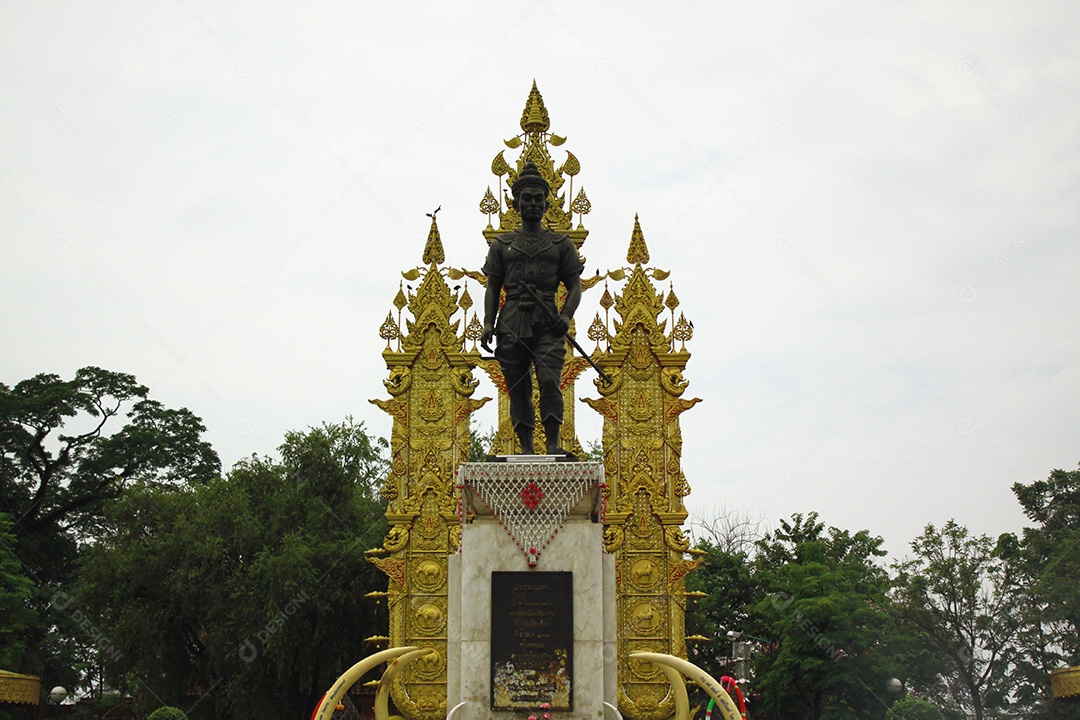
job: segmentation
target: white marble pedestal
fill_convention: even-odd
[[[553,713],[553,720],[604,720],[604,702],[616,703],[615,558],[603,552],[602,527],[596,506],[604,476],[600,463],[559,463],[551,465],[577,467],[572,471],[579,483],[583,473],[594,472],[596,480],[586,496],[564,514],[564,520],[552,539],[540,550],[534,565],[528,561],[528,544],[521,548],[504,525],[514,528],[516,537],[536,537],[535,528],[522,527],[534,514],[505,505],[516,500],[536,505],[536,520],[544,524],[542,535],[546,539],[553,514],[543,501],[568,497],[557,491],[559,468],[543,467],[538,485],[544,497],[538,501],[510,492],[493,504],[504,511],[497,514],[487,502],[482,482],[469,482],[469,464],[463,465],[462,477],[466,500],[460,553],[449,558],[447,690],[448,710],[465,701],[454,720],[519,720],[529,714],[539,714],[538,710],[493,711],[491,705],[491,573],[497,571],[525,572],[573,572],[573,665],[572,682],[573,710]],[[527,471],[518,463],[481,463],[488,479],[504,465],[517,483]],[[472,522],[466,521],[471,508]]]

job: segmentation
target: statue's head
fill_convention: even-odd
[[[532,161],[527,161],[514,184],[511,190],[513,195],[513,207],[521,214],[523,219],[528,215],[538,212],[541,219],[547,208],[547,198],[550,191],[550,186]]]

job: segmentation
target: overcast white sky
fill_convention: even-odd
[[[591,201],[586,274],[622,265],[637,212],[655,265],[669,270],[684,311],[695,324],[688,394],[705,400],[682,417],[690,512],[708,518],[722,505],[775,521],[797,511],[817,510],[829,524],[881,534],[895,555],[929,522],[957,521],[991,535],[1023,526],[1010,484],[1038,480],[1080,461],[1080,270],[1076,238],[1080,192],[1080,55],[1075,2],[940,3],[908,0],[857,3],[595,3],[356,3],[330,5],[166,0],[136,3],[2,3],[0,9],[0,224],[4,253],[0,273],[0,381],[11,384],[43,371],[69,376],[85,364],[136,374],[156,399],[201,415],[225,464],[276,447],[284,432],[353,415],[387,436],[391,420],[367,402],[385,396],[379,331],[404,270],[417,265],[435,206],[449,264],[479,268],[485,251],[479,202],[491,180],[490,161],[514,133],[534,77],[558,132],[583,165],[574,187],[584,185]],[[598,439],[601,421],[582,403],[577,412],[581,440]],[[599,293],[588,293],[578,319],[591,319]]]

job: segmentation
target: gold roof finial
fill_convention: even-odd
[[[547,132],[550,126],[550,120],[545,106],[534,79],[533,83],[520,123],[522,130],[528,133]]]
[[[631,239],[627,254],[627,261],[632,264],[645,264],[649,262],[649,253],[646,245],[637,214],[635,214],[635,221]]]
[[[445,254],[437,224],[436,217],[437,212],[441,209],[441,204],[434,212],[425,214],[432,219],[432,221],[427,240],[422,257],[423,264],[442,264],[445,260]]]
[[[489,186],[479,205],[481,211],[487,215],[488,219],[488,230],[492,229],[491,219],[491,215],[499,211],[500,206],[498,201],[492,193]],[[501,153],[498,157],[501,157]]]

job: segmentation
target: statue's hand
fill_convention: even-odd
[[[494,324],[490,323],[485,323],[483,329],[480,341],[480,345],[486,352],[491,353],[490,342],[494,337],[495,331]]]
[[[571,318],[563,314],[559,314],[553,329],[560,335],[564,335],[568,333],[571,323]]]

